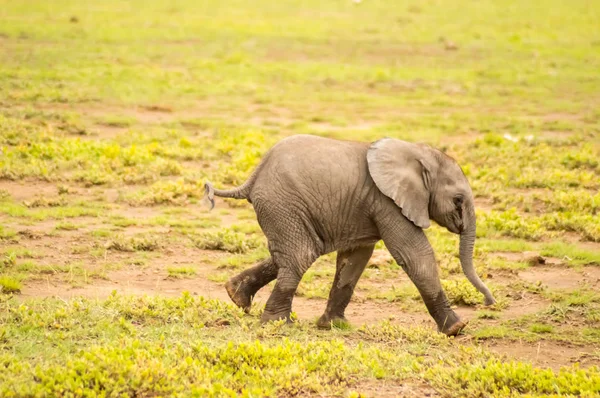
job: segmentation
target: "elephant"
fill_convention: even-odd
[[[430,219],[460,237],[459,256],[463,271],[469,281],[485,298],[484,305],[495,304],[493,295],[477,274],[473,265],[473,253],[476,234],[476,220],[473,194],[467,178],[455,160],[444,153],[428,145],[386,137],[370,143],[335,139],[305,134],[285,137],[270,148],[246,181],[238,187],[230,190],[215,189],[209,181],[204,186],[210,209],[214,208],[214,197],[245,199],[253,206],[260,227],[267,239],[270,257],[228,280],[225,287],[232,301],[248,313],[254,296],[263,286],[277,279],[261,317],[261,322],[284,319],[290,321],[293,297],[305,272],[320,256],[337,251],[335,276],[324,313],[317,321],[318,328],[328,329],[334,321],[345,320],[345,310],[377,243],[382,240],[392,256],[407,274],[418,290],[430,315],[436,323],[438,332],[451,336],[457,335],[466,325],[453,310],[441,285],[435,255],[423,229],[430,227]]]

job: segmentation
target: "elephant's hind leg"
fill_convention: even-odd
[[[315,251],[309,248],[300,249],[297,247],[293,250],[282,252],[271,252],[274,260],[278,267],[277,281],[271,294],[266,304],[265,309],[261,317],[261,322],[265,323],[269,321],[284,319],[291,321],[290,317],[291,313],[293,297],[303,276],[306,271],[318,257]]]
[[[317,323],[318,327],[324,329],[331,329],[331,321],[340,320],[345,320],[345,310],[349,303],[354,291],[355,287],[363,272],[374,250],[374,245],[372,245],[344,251],[338,251],[336,263],[336,273],[327,304],[326,310]]]
[[[225,285],[226,290],[232,301],[246,312],[249,312],[253,298],[259,290],[277,277],[278,268],[272,258],[269,258],[231,278]]]

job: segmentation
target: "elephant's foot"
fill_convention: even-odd
[[[492,297],[491,296],[489,297],[485,297],[484,304],[486,306],[491,306],[495,304],[496,304],[496,300]]]
[[[348,323],[347,319],[343,316],[333,316],[326,314],[324,314],[318,319],[317,324],[318,329],[329,330],[332,328],[332,323],[333,325],[338,324],[346,324]]]
[[[283,311],[275,313],[272,313],[265,310],[261,316],[261,324],[263,324],[267,323],[271,321],[278,321],[284,319],[286,320],[286,323],[292,323],[291,316],[291,312],[289,311]]]
[[[458,322],[454,324],[446,330],[442,331],[448,336],[457,336],[467,324],[466,322],[458,321]]]
[[[240,278],[234,277],[227,281],[225,285],[226,290],[228,294],[231,299],[237,306],[241,308],[247,313],[249,312],[251,307],[252,301],[252,295],[249,291],[246,281],[247,277],[245,278]]]
[[[459,319],[456,314],[452,314],[452,316],[449,316],[444,324],[439,327],[439,331],[449,336],[457,336],[466,325],[469,322],[464,322]]]

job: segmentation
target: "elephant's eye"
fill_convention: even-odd
[[[454,205],[455,203],[456,208],[461,208],[463,203],[464,199],[462,195],[458,195],[453,198]]]

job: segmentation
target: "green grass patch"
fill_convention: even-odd
[[[483,303],[483,295],[477,291],[469,281],[463,278],[458,280],[442,280],[442,286],[447,295],[451,304],[472,306]],[[488,287],[493,290],[489,285],[488,283]]]
[[[120,234],[115,236],[103,246],[108,250],[112,250],[124,252],[143,251],[155,251],[160,249],[163,246],[162,239],[156,236],[148,234],[143,234],[132,237],[126,237]]]
[[[229,229],[213,232],[208,232],[192,237],[193,243],[197,248],[207,250],[215,250],[224,251],[232,253],[246,253],[261,246],[263,242],[257,237],[250,237],[238,232],[234,232]]]
[[[23,205],[10,202],[2,201],[0,204],[0,212],[15,218],[24,218],[36,221],[41,221],[49,219],[56,219],[58,220],[70,218],[85,217],[99,217],[102,213],[102,211],[99,207],[92,204],[84,205],[71,205],[51,207],[46,208],[42,207],[38,208],[29,208]]]
[[[179,278],[185,278],[194,277],[197,273],[196,269],[191,267],[168,267],[167,270],[169,277],[178,279]]]
[[[271,256],[266,247],[259,247],[259,248],[251,250],[245,253],[240,253],[234,254],[219,260],[218,268],[223,269],[240,269],[256,263]]]
[[[5,294],[18,293],[21,291],[22,287],[21,281],[10,276],[0,276],[0,293]]]
[[[478,319],[498,319],[500,316],[496,312],[484,310],[481,310],[477,312],[476,315]]]
[[[182,178],[175,181],[160,181],[155,183],[148,189],[133,193],[125,196],[125,201],[132,205],[181,205],[186,204],[192,199],[198,199],[204,197],[204,190],[202,181],[194,184],[186,183]]]
[[[541,255],[556,257],[565,260],[570,264],[577,265],[600,265],[600,251],[589,250],[583,249],[574,244],[568,244],[560,242],[553,242],[542,246]]]
[[[16,236],[16,232],[2,225],[0,225],[0,240],[13,240]]]
[[[81,226],[77,224],[68,222],[62,222],[56,224],[55,229],[60,230],[64,230],[69,231],[78,230]]]
[[[78,298],[71,300],[17,301],[4,299],[3,306],[8,309],[0,314],[0,344],[13,348],[2,356],[4,371],[0,377],[0,391],[2,395],[108,394],[179,395],[192,391],[200,395],[237,395],[242,391],[256,395],[304,395],[309,394],[346,395],[362,391],[362,384],[381,381],[403,384],[410,382],[424,383],[451,397],[472,396],[482,391],[501,397],[514,388],[523,394],[562,393],[593,394],[597,389],[600,372],[597,368],[566,367],[556,372],[513,361],[503,361],[492,353],[476,347],[455,348],[452,340],[430,328],[397,326],[386,321],[356,329],[344,328],[320,333],[312,323],[299,321],[289,327],[280,322],[261,327],[256,320],[248,319],[241,310],[230,304],[185,294],[175,298],[122,296],[114,293],[103,301]]]
[[[121,115],[111,115],[105,117],[98,121],[99,124],[110,127],[124,128],[129,127],[136,123],[137,120],[135,118]]]
[[[450,394],[456,394],[449,391],[458,389],[465,396],[473,397],[488,394],[492,396],[510,396],[516,392],[538,396],[558,394],[563,395],[579,395],[592,396],[600,390],[600,378],[595,374],[599,368],[593,367],[589,370],[579,369],[576,365],[572,370],[562,369],[556,373],[549,369],[543,369],[535,368],[530,364],[511,361],[501,361],[497,359],[483,359],[467,365],[458,367],[449,373],[435,373],[435,368],[430,374],[435,383]]]
[[[494,239],[490,239],[482,238],[477,240],[475,250],[479,252],[515,252],[515,253],[534,250],[535,244],[524,240]]]
[[[486,236],[497,234],[504,236],[529,240],[536,241],[547,235],[547,231],[540,222],[533,219],[527,219],[518,214],[514,207],[503,212],[492,211],[488,213],[483,213],[479,219],[478,224],[478,236]]]
[[[553,333],[554,329],[555,328],[551,325],[543,324],[534,324],[530,326],[530,328],[531,332],[539,334],[552,333]]]

